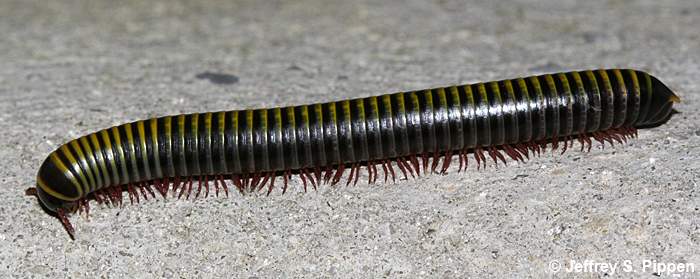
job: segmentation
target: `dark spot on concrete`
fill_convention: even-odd
[[[520,178],[525,178],[529,176],[530,175],[524,174],[519,174],[515,176],[512,180],[516,180]]]
[[[298,66],[294,64],[292,65],[290,65],[287,69],[287,70],[292,71],[302,71],[302,69]]]
[[[238,76],[227,74],[221,73],[204,72],[194,76],[198,79],[206,79],[215,84],[228,85],[237,83],[239,80]]]
[[[589,44],[592,43],[600,42],[605,40],[606,35],[604,34],[592,32],[585,32],[581,34],[581,38],[582,37],[584,42]]]

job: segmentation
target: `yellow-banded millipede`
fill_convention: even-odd
[[[211,112],[161,117],[119,125],[72,140],[51,153],[38,170],[37,188],[30,188],[26,193],[36,195],[43,206],[58,217],[72,237],[75,233],[66,215],[81,210],[88,211],[90,199],[113,204],[121,204],[124,191],[132,201],[155,196],[154,187],[164,198],[169,192],[178,197],[190,197],[196,181],[195,198],[203,191],[208,196],[211,181],[218,195],[220,188],[228,195],[227,183],[232,183],[240,192],[265,189],[268,194],[275,188],[275,181],[281,176],[280,188],[285,193],[289,179],[296,174],[307,190],[307,182],[314,187],[323,182],[338,183],[348,168],[347,184],[356,183],[363,166],[369,174],[368,181],[373,184],[379,176],[378,165],[383,169],[384,180],[396,178],[395,164],[405,177],[447,170],[454,155],[459,159],[459,172],[469,165],[468,153],[472,153],[478,167],[487,162],[486,154],[497,164],[499,160],[506,164],[506,156],[520,161],[544,150],[549,143],[554,150],[562,143],[562,150],[569,148],[575,139],[590,150],[593,138],[601,143],[621,142],[636,135],[636,129],[661,125],[670,118],[673,104],[681,100],[658,79],[642,71],[623,69],[576,71],[481,83],[398,93],[318,104],[250,110]]]

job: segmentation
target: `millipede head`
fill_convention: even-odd
[[[72,180],[73,174],[68,170],[61,171],[61,166],[52,160],[53,154],[44,161],[37,174],[37,186],[35,191],[32,191],[39,199],[43,207],[52,212],[58,212],[60,208],[65,212],[72,212],[76,210],[78,205],[77,201],[82,197],[82,188],[80,184]]]

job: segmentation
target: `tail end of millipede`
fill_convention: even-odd
[[[675,94],[676,93],[671,92],[672,95],[669,98],[669,100],[673,103],[680,103],[681,101],[680,97]]]
[[[650,108],[646,113],[643,118],[638,119],[636,127],[639,128],[650,128],[659,126],[668,121],[674,113],[673,105],[681,102],[681,98],[676,94],[665,84],[652,75],[651,77],[650,90],[651,96],[644,102],[650,102],[645,105]]]

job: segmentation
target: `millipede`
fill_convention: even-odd
[[[159,196],[189,199],[208,196],[212,185],[214,193],[229,196],[229,185],[242,194],[262,190],[268,195],[276,189],[286,193],[290,179],[300,179],[304,191],[326,184],[334,185],[345,179],[345,185],[356,184],[363,170],[367,173],[367,183],[374,184],[381,177],[384,183],[434,173],[445,174],[454,159],[460,173],[471,164],[478,169],[512,160],[522,162],[549,149],[565,151],[578,142],[582,151],[590,151],[594,141],[602,145],[620,143],[637,136],[637,129],[659,126],[669,120],[680,98],[658,79],[645,72],[631,69],[600,69],[549,74],[512,79],[405,92],[308,105],[186,114],[160,117],[128,123],[101,130],[69,141],[50,153],[39,168],[35,188],[28,188],[26,193],[37,197],[45,210],[58,218],[72,239],[76,235],[68,215],[83,212],[89,214],[91,200],[111,206],[122,206],[125,194],[131,203]]]

